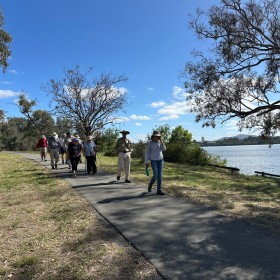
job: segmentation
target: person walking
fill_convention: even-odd
[[[68,151],[68,147],[69,143],[71,143],[73,138],[70,132],[67,132],[66,135],[65,139],[64,137],[64,142],[66,154],[66,163],[68,164],[68,168],[71,169],[71,164],[69,155]]]
[[[92,170],[93,174],[94,174],[97,172],[96,161],[96,153],[97,151],[95,142],[91,139],[94,137],[90,136],[87,136],[87,141],[85,141],[83,146],[84,148],[84,154],[86,158],[87,162],[87,173],[90,174]]]
[[[59,160],[59,140],[58,135],[54,132],[48,139],[48,145],[50,156],[51,161],[51,165],[52,169],[57,169],[57,165]]]
[[[62,164],[66,163],[65,162],[64,157],[65,151],[66,153],[65,142],[66,134],[61,134],[60,138],[59,139],[59,153],[61,156]]]
[[[41,161],[47,161],[46,157],[47,153],[48,142],[45,136],[46,135],[42,135],[40,139],[39,139],[37,144],[36,146],[40,153],[41,159]]]
[[[118,139],[116,144],[115,147],[116,152],[118,155],[118,168],[117,181],[119,181],[122,173],[123,168],[124,169],[125,175],[125,182],[127,183],[131,183],[130,178],[130,173],[131,157],[131,153],[133,149],[131,141],[127,138],[127,134],[131,132],[124,130],[119,132],[122,134],[122,137]]]
[[[75,137],[75,138],[72,139],[72,142],[69,143],[68,148],[69,157],[71,162],[73,176],[75,177],[78,175],[76,175],[79,162],[80,162],[82,147],[83,146],[79,143],[79,139]]]
[[[153,171],[153,176],[150,181],[148,187],[148,191],[151,192],[153,184],[157,181],[157,193],[158,195],[162,195],[166,194],[162,191],[162,182],[163,160],[163,154],[162,152],[166,150],[166,147],[163,142],[159,131],[153,131],[153,133],[151,137],[151,139],[147,144],[145,155],[145,158],[146,170],[149,166],[149,161],[151,162],[151,166]]]

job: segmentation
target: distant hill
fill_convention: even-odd
[[[224,137],[217,140],[218,141],[222,141],[226,139],[231,139],[236,138],[240,140],[243,140],[250,137],[257,137],[259,136],[253,135],[239,134],[239,135],[228,137]]]
[[[215,141],[205,141],[202,143],[198,143],[202,146],[222,146],[243,145],[265,145],[280,144],[280,136],[270,137],[272,138],[267,139],[260,136],[252,135],[240,134],[235,136],[229,137],[224,137],[219,139]]]

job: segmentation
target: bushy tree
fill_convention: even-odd
[[[187,62],[185,70],[186,83],[185,84],[192,109],[196,114],[196,121],[203,121],[203,126],[215,126],[217,122],[224,122],[233,118],[239,118],[239,128],[260,129],[263,134],[272,134],[279,130],[279,111],[280,107],[279,90],[280,44],[280,5],[278,0],[250,0],[246,1],[236,0],[221,0],[219,6],[213,5],[207,13],[198,9],[196,17],[190,20],[190,27],[195,30],[199,39],[214,42],[210,53],[197,51],[192,54],[199,60]]]
[[[18,106],[20,110],[21,113],[26,117],[27,121],[27,125],[25,133],[26,134],[24,135],[37,137],[42,134],[46,134],[48,135],[52,133],[55,129],[55,122],[49,112],[42,110],[37,110],[33,111],[33,108],[36,104],[36,100],[28,100],[26,97],[25,93],[21,93],[19,96],[18,102]]]
[[[104,152],[104,155],[109,156],[116,156],[115,147],[118,138],[119,132],[114,128],[107,128],[94,139],[94,140],[97,145],[97,147],[98,151],[103,152]]]
[[[181,143],[187,145],[191,143],[192,141],[192,134],[187,130],[185,130],[181,125],[176,127],[172,130],[171,135],[169,141],[169,143]]]

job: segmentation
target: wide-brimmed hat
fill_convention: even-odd
[[[87,136],[87,140],[92,140],[94,138],[91,136]]]
[[[160,132],[156,130],[157,131],[153,131],[153,133],[151,137],[161,137],[161,136]]]
[[[54,137],[58,136],[57,135],[57,133],[53,132],[52,135]]]
[[[130,132],[125,130],[123,130],[118,133],[125,134],[130,134]]]

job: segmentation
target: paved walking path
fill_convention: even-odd
[[[116,176],[107,174],[99,170],[96,175],[85,175],[84,164],[80,164],[80,169],[77,178],[71,178],[67,166],[59,164],[58,169],[51,171],[56,175],[65,179],[71,184],[73,188],[89,201],[97,211],[119,230],[127,239],[143,253],[158,270],[164,279],[177,280],[191,280],[195,279],[208,280],[226,280],[275,280],[280,279],[280,237],[272,234],[258,227],[239,220],[235,220],[218,214],[204,207],[186,202],[185,200],[168,195],[163,196],[155,195],[155,191],[148,193],[145,184],[134,182],[127,184],[122,181],[116,182]],[[21,155],[37,161],[50,168],[50,162],[40,162],[39,155],[23,154]]]

